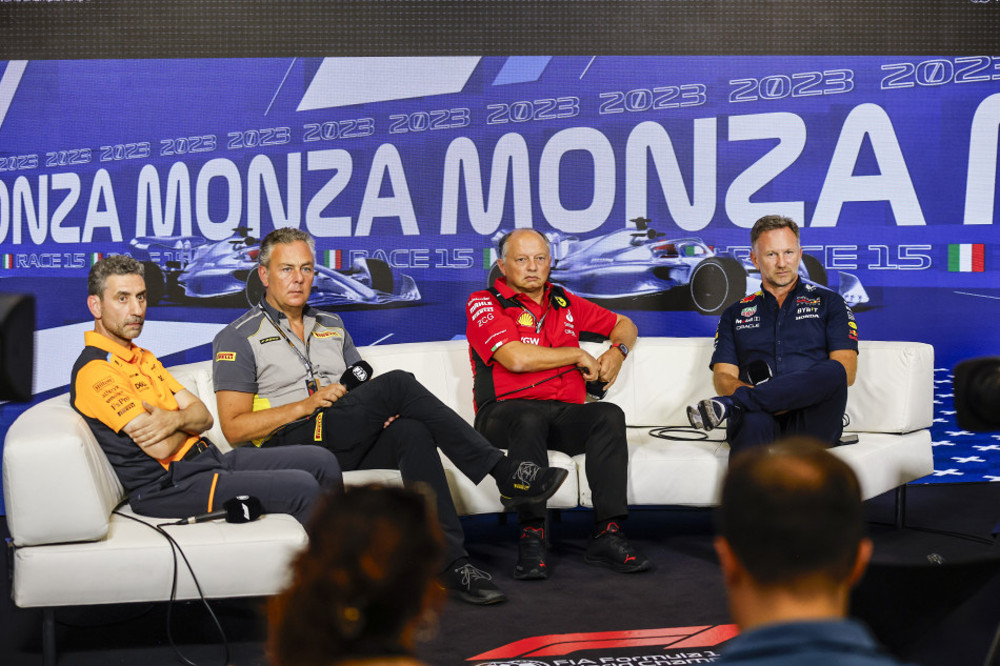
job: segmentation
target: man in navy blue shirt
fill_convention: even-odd
[[[900,663],[878,645],[864,624],[846,617],[850,590],[863,574],[872,553],[872,541],[865,536],[864,512],[859,483],[850,467],[811,438],[797,437],[745,451],[733,457],[723,488],[715,546],[724,578],[731,614],[742,632],[724,646],[719,664],[747,666],[789,666],[793,665],[884,666]]]
[[[848,386],[854,383],[858,359],[857,326],[853,313],[839,294],[800,279],[799,266],[802,256],[798,225],[789,218],[773,215],[758,219],[751,232],[751,260],[760,272],[761,289],[727,308],[722,315],[716,332],[715,349],[710,365],[717,396],[688,407],[688,416],[692,426],[709,431],[727,420],[727,436],[732,452],[772,442],[784,434],[808,434],[831,446],[840,441]]]

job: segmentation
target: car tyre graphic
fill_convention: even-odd
[[[498,265],[494,263],[491,268],[488,274],[487,281],[487,288],[493,287],[496,280],[502,277],[502,273]]]
[[[259,303],[265,292],[265,288],[260,278],[258,270],[250,270],[247,275],[245,292],[247,301],[250,307],[254,307]]]
[[[153,262],[149,261],[142,262],[146,290],[146,300],[148,305],[155,306],[163,299],[166,290],[166,286],[164,274],[160,266]]]
[[[812,255],[803,254],[801,259],[803,267],[805,267],[808,279],[812,282],[825,287],[828,286],[828,279],[826,270],[821,261]]]
[[[373,290],[388,294],[393,294],[394,284],[394,278],[392,270],[386,262],[378,259],[368,258],[364,258],[362,268],[368,279],[361,281],[366,283]]]
[[[717,315],[730,305],[744,296],[746,291],[746,272],[737,260],[727,257],[712,257],[699,262],[692,272],[690,278],[690,293],[692,305],[699,313],[707,315]]]

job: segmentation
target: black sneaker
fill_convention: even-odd
[[[730,414],[734,408],[732,399],[728,397],[714,397],[716,398],[705,399],[692,406],[687,406],[687,415],[690,423],[695,429],[710,431],[719,426]]]
[[[544,503],[555,493],[568,476],[568,471],[564,469],[555,467],[542,467],[530,462],[514,462],[515,468],[505,480],[497,481],[502,505],[508,509],[526,504],[537,503]]]
[[[472,565],[468,558],[462,558],[457,560],[440,575],[439,583],[448,593],[468,603],[479,605],[489,605],[505,601],[507,597],[492,581],[492,575]]]
[[[549,578],[549,573],[545,559],[546,555],[545,532],[543,527],[523,527],[521,531],[518,549],[518,559],[513,572],[514,578],[520,580],[543,580]]]
[[[588,564],[605,567],[621,573],[633,573],[646,571],[652,569],[652,562],[628,542],[617,523],[611,522],[604,531],[593,537],[587,547],[584,561]]]

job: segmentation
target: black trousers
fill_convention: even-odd
[[[829,359],[817,363],[808,369],[774,377],[768,381],[753,388],[741,387],[732,394],[733,402],[742,409],[728,420],[727,435],[732,455],[744,449],[767,444],[783,436],[792,435],[809,435],[830,446],[836,445],[842,435],[843,417],[846,407],[848,391],[846,369],[837,361]]]
[[[422,482],[435,492],[438,516],[445,535],[448,563],[467,555],[464,545],[464,535],[438,453],[438,448],[474,483],[480,482],[504,455],[478,433],[462,418],[419,383],[411,373],[395,370],[375,377],[353,390],[307,422],[287,428],[271,438],[264,446],[313,442],[322,445],[334,453],[345,471],[361,469],[399,469],[405,482]],[[388,417],[399,416],[388,428],[382,428]]]
[[[327,451],[307,446],[268,450],[250,446],[238,448],[223,454],[214,445],[195,458],[172,463],[163,481],[129,492],[132,509],[141,515],[164,518],[181,518],[221,509],[224,502],[238,495],[250,495],[260,500],[264,513],[288,513],[305,525],[320,493],[342,485],[342,475],[337,459]]]
[[[513,399],[500,401],[484,406],[477,415],[476,426],[496,447],[508,449],[508,455],[513,459],[533,462],[540,465],[548,465],[547,451],[551,448],[572,455],[586,453],[586,475],[592,490],[596,521],[627,516],[627,477],[628,455],[624,414],[616,404],[600,402],[577,404],[554,401]],[[520,521],[539,520],[545,517],[545,506],[529,505],[519,511]]]

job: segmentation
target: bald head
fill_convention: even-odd
[[[543,242],[549,251],[551,248],[550,243],[547,237],[543,234],[535,229],[524,228],[514,230],[505,234],[498,242],[498,252],[501,259],[505,259],[512,240],[516,238],[521,238],[526,235],[530,237],[537,237]]]
[[[499,243],[500,257],[497,263],[506,280],[507,286],[516,291],[527,295],[538,303],[541,299],[550,273],[551,257],[548,239],[543,234],[531,229],[518,229],[504,236]]]

